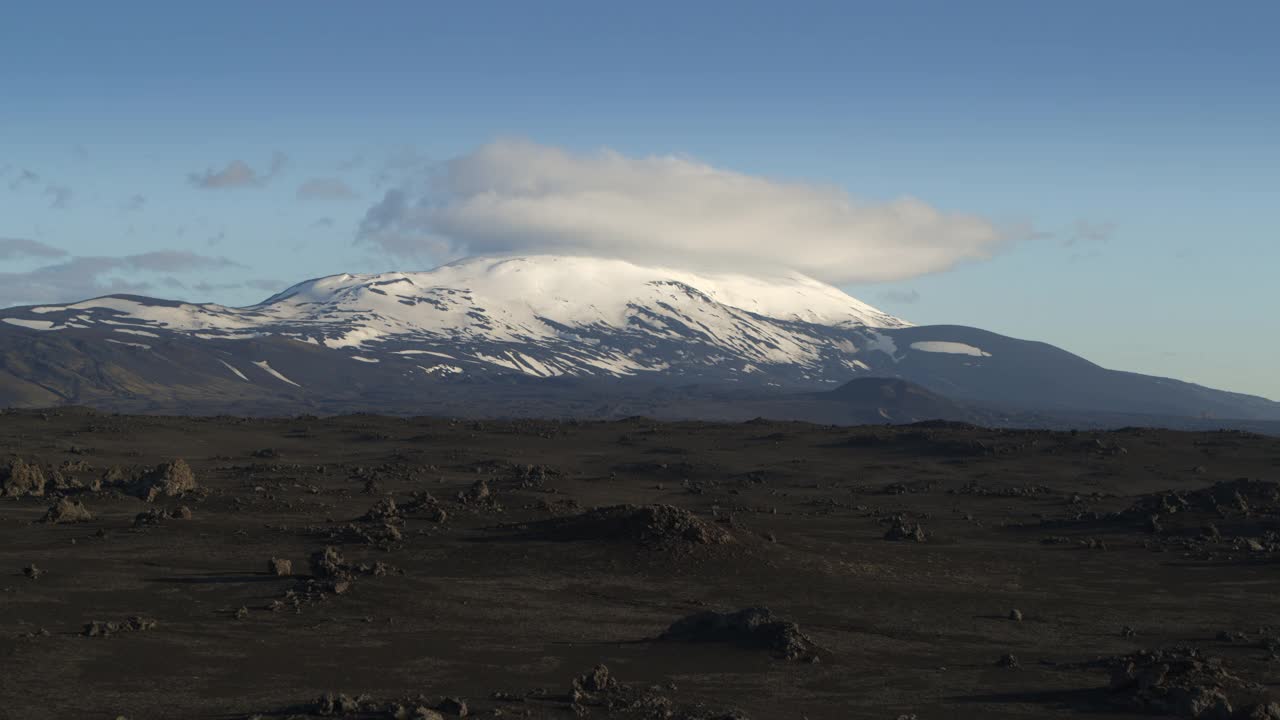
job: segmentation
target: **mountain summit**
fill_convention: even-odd
[[[900,327],[908,324],[855,299],[834,287],[792,271],[766,276],[727,272],[693,272],[658,266],[643,266],[621,260],[568,256],[540,255],[520,257],[464,259],[426,272],[367,275],[339,275],[304,282],[268,299],[253,309],[275,308],[281,316],[315,316],[318,309],[373,311],[388,319],[430,331],[465,329],[473,324],[449,312],[468,305],[485,307],[490,317],[515,333],[546,334],[539,324],[583,326],[599,324],[620,327],[632,322],[636,309],[670,302],[684,312],[699,312],[694,306],[710,304],[781,320],[843,326]]]
[[[829,369],[864,370],[856,356],[861,348],[882,343],[874,329],[906,327],[910,324],[859,301],[831,286],[792,272],[766,278],[734,273],[700,273],[585,257],[470,258],[429,271],[333,276],[302,282],[254,306],[242,308],[178,303],[128,296],[110,296],[68,305],[48,305],[4,312],[3,323],[39,330],[96,329],[127,336],[138,347],[145,337],[175,334],[193,338],[228,340],[270,336],[293,339],[348,353],[355,360],[368,362],[409,357],[426,373],[456,374],[508,370],[539,376],[633,375],[653,370],[697,375],[754,372],[764,365],[812,376]]]
[[[1057,348],[960,326],[913,326],[814,279],[790,272],[765,275],[672,269],[603,258],[544,256],[468,259],[424,272],[332,276],[303,282],[250,307],[238,308],[115,295],[70,304],[0,309],[0,405],[90,404],[125,409],[218,410],[228,403],[274,413],[302,408],[342,411],[430,412],[446,397],[457,406],[500,414],[539,414],[573,391],[603,416],[623,411],[610,398],[661,391],[668,399],[691,387],[750,395],[826,391],[856,378],[885,377],[906,380],[950,400],[1023,413],[1120,413],[1201,418],[1280,419],[1280,403],[1171,380],[1108,370]],[[492,388],[515,383],[530,401],[522,411]]]

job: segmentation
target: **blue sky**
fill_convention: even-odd
[[[295,281],[324,274],[430,266],[432,248],[412,254],[361,234],[362,221],[392,190],[427,186],[434,168],[506,137],[573,154],[609,149],[629,158],[673,155],[746,176],[835,188],[873,204],[911,195],[941,212],[970,214],[1018,230],[982,253],[920,275],[911,266],[884,283],[850,272],[837,277],[850,293],[918,323],[966,324],[1059,345],[1107,366],[1169,376],[1280,399],[1280,281],[1280,95],[1275,91],[1280,3],[1088,2],[988,2],[818,3],[300,3],[33,3],[7,8],[0,29],[0,239],[34,241],[67,255],[0,252],[0,306],[107,288],[243,305]]]

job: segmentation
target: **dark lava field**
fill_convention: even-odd
[[[691,720],[795,720],[993,718],[1280,718],[1280,529],[1280,438],[1234,432],[988,430],[952,422],[848,428],[759,421],[740,423],[461,421],[354,416],[276,419],[140,417],[68,409],[0,413],[0,717],[7,718],[617,718]]]

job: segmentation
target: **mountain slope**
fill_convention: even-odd
[[[962,417],[977,405],[998,413],[1102,413],[1280,421],[1280,403],[1171,380],[1108,370],[1054,347],[958,326],[915,327],[817,281],[794,274],[763,277],[645,267],[620,261],[571,256],[470,259],[427,272],[336,276],[307,281],[251,307],[233,308],[124,296],[0,311],[0,404],[16,406],[80,403],[120,409],[218,412],[377,411],[606,416],[685,406],[671,398],[692,388],[732,388],[728,402],[753,402],[787,393],[824,391],[861,377],[900,378],[959,405],[946,414]],[[920,417],[920,411],[906,409],[888,415],[891,420]],[[932,398],[921,407],[944,407]]]
[[[931,326],[898,329],[890,333],[899,347],[918,349],[898,356],[894,373],[956,400],[1034,411],[1086,411],[1249,419],[1280,419],[1278,403],[1258,397],[1217,390],[1182,381],[1107,369],[1046,343],[1017,340],[983,330],[959,326]],[[919,352],[920,347],[981,348],[985,355],[977,356],[935,351]]]
[[[878,344],[877,328],[907,327],[907,323],[857,301],[833,287],[793,273],[765,279],[727,273],[695,273],[592,258],[541,256],[528,258],[474,258],[426,272],[335,276],[304,282],[257,305],[245,308],[183,304],[131,296],[110,296],[68,305],[48,305],[4,311],[3,323],[34,330],[104,330],[133,336],[119,339],[141,344],[172,334],[210,340],[279,336],[338,350],[369,363],[408,358],[425,373],[445,376],[510,370],[537,376],[622,376],[653,371],[696,376],[755,372],[758,364],[784,368],[780,382],[805,382],[834,371],[863,369],[852,355],[852,339],[865,346]]]
[[[759,418],[803,421],[826,424],[851,425],[892,423],[898,424],[932,420],[960,421],[989,426],[1010,424],[1008,415],[975,405],[966,405],[934,393],[918,385],[898,378],[878,377],[860,377],[829,391],[806,393],[791,393],[767,397],[738,395],[726,397],[687,398],[667,405],[657,405],[652,412],[655,417],[667,419],[690,418],[725,421],[744,421]],[[1021,416],[1015,419],[1025,425],[1035,423],[1039,418]]]

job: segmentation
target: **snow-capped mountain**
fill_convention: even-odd
[[[909,324],[856,300],[836,288],[792,272],[766,278],[732,273],[699,273],[586,257],[471,258],[426,272],[331,276],[301,283],[254,306],[243,308],[163,302],[138,297],[112,296],[66,305],[46,305],[5,313],[4,323],[40,330],[103,329],[141,347],[148,338],[177,333],[191,338],[229,340],[273,336],[310,343],[345,353],[355,362],[400,362],[427,374],[453,375],[501,370],[540,376],[626,376],[654,372],[700,375],[761,372],[763,367],[791,381],[820,381],[828,371],[854,372],[867,369],[859,354],[892,344],[875,330],[905,327]]]
[[[1280,403],[1167,379],[1107,370],[1058,348],[960,326],[914,326],[816,280],[793,273],[760,274],[684,270],[585,257],[535,256],[469,259],[424,272],[332,276],[303,282],[254,306],[236,308],[118,295],[72,303],[0,310],[0,406],[78,403],[118,408],[174,411],[283,412],[299,409],[600,416],[661,410],[646,399],[656,392],[669,403],[693,386],[755,397],[828,390],[859,377],[901,378],[949,400],[1016,412],[1103,413],[1280,420]]]

